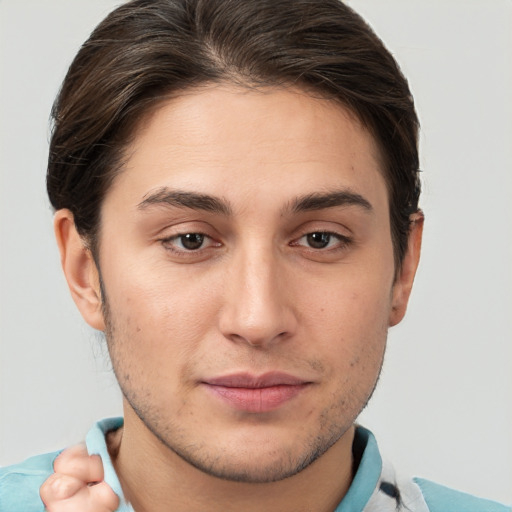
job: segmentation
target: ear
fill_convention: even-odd
[[[71,211],[67,209],[62,209],[57,211],[54,217],[54,229],[60,253],[62,267],[73,299],[85,320],[89,325],[98,330],[105,330],[105,325],[102,310],[102,301],[99,274],[91,252],[87,245],[77,231]]]
[[[402,264],[393,286],[392,297],[392,308],[390,313],[389,324],[391,326],[398,324],[404,317],[420,257],[424,218],[423,212],[419,211],[411,215],[407,249],[403,259]]]

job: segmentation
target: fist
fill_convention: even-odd
[[[77,445],[62,452],[54,462],[54,473],[44,482],[40,489],[40,495],[47,512],[113,512],[119,507],[119,499],[106,482],[103,481],[104,476],[101,458],[97,455],[88,455],[85,445]]]

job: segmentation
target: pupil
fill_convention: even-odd
[[[328,233],[317,232],[313,233],[307,235],[307,240],[310,247],[318,249],[325,248],[329,244],[331,235]]]
[[[202,246],[204,239],[204,235],[196,233],[189,233],[181,236],[181,240],[183,247],[190,250],[194,250],[198,249]]]

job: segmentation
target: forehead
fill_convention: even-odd
[[[167,187],[238,198],[241,203],[249,199],[265,199],[269,204],[271,198],[286,201],[286,195],[294,196],[333,189],[365,189],[365,194],[387,196],[377,146],[373,138],[352,113],[337,102],[316,97],[297,89],[274,88],[252,89],[223,85],[192,90],[162,103],[149,114],[139,125],[128,149],[124,167],[107,197],[122,190],[124,199],[136,205],[145,196],[162,187]]]

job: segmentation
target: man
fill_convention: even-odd
[[[505,510],[499,506],[456,493],[422,480],[398,481],[390,468],[382,464],[373,436],[354,422],[373,392],[381,367],[388,327],[402,320],[419,258],[423,217],[418,205],[417,119],[407,84],[389,53],[359,17],[338,1],[292,1],[240,2],[211,0],[202,2],[136,1],[120,7],[97,28],[70,68],[54,110],[55,126],[50,149],[48,185],[63,268],[73,297],[86,322],[105,333],[115,373],[124,395],[124,419],[98,423],[87,437],[88,451],[101,454],[106,481],[121,499],[121,510],[396,510],[445,510],[449,501],[459,510]],[[3,471],[2,507],[6,510],[39,510],[39,484],[53,472],[54,454]]]

